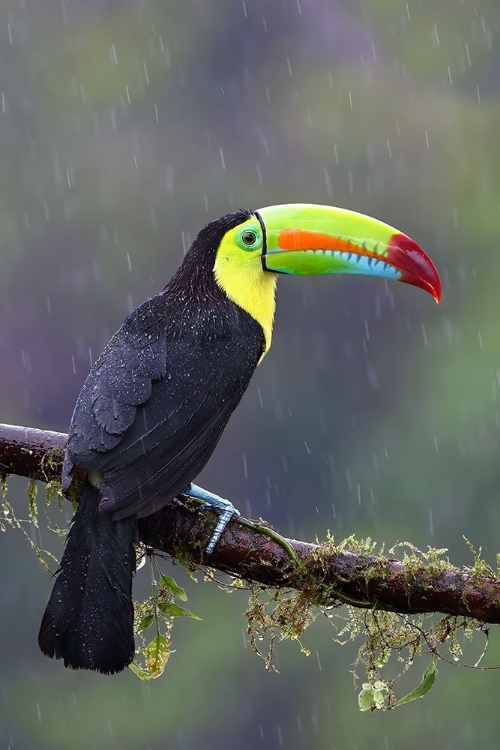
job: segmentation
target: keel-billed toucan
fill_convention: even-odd
[[[39,646],[46,655],[64,659],[65,666],[114,673],[124,669],[134,657],[132,579],[135,568],[136,519],[150,515],[182,493],[200,498],[220,515],[208,549],[209,554],[235,510],[230,503],[192,484],[212,453],[230,417],[246,389],[257,365],[270,347],[275,307],[275,289],[278,274],[362,274],[408,282],[429,292],[440,301],[440,279],[432,262],[418,245],[392,227],[366,216],[338,208],[304,204],[290,204],[228,214],[208,224],[197,236],[179,268],[162,292],[140,305],[122,324],[90,371],[77,401],[70,427],[63,472],[63,487],[69,489],[75,467],[88,471],[52,593],[41,624]]]

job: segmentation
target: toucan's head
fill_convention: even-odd
[[[346,209],[312,204],[284,204],[260,209],[251,214],[242,211],[241,222],[224,234],[219,250],[232,263],[249,268],[259,264],[263,271],[296,275],[363,274],[401,281],[423,288],[439,302],[441,294],[441,283],[435,266],[426,254],[414,241],[394,228],[375,219]]]
[[[441,283],[435,266],[422,249],[411,239],[394,228],[370,217],[344,209],[312,204],[286,204],[262,208],[257,211],[232,214],[218,221],[225,226],[216,250],[213,270],[218,284],[230,298],[253,316],[263,327],[268,348],[270,340],[274,310],[274,289],[277,274],[311,275],[330,274],[361,274],[401,281],[421,288],[428,292],[439,302],[441,294]]]

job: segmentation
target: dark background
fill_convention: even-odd
[[[454,563],[472,564],[464,533],[494,566],[499,545],[498,483],[500,358],[498,315],[500,196],[500,10],[497,0],[352,0],[199,0],[195,1],[13,0],[0,5],[0,421],[65,431],[88,367],[129,310],[165,285],[200,226],[228,210],[294,201],[330,203],[372,214],[408,233],[428,251],[443,276],[443,302],[439,308],[420,290],[377,280],[349,278],[281,279],[274,343],[199,483],[234,500],[244,513],[269,518],[282,533],[310,540],[331,530],[340,539],[354,532],[391,545],[400,540],[448,548]],[[163,678],[144,685],[131,672],[112,678],[70,672],[40,655],[35,637],[51,583],[21,535],[9,530],[0,536],[0,746],[14,748],[273,748],[497,748],[500,673],[471,671],[441,664],[438,683],[425,699],[387,714],[360,714],[350,672],[358,648],[334,645],[332,626],[321,617],[304,637],[310,658],[289,642],[277,646],[278,674],[268,673],[245,641],[245,593],[228,596],[214,585],[190,583],[182,567],[172,573],[189,591],[188,606],[204,620],[175,622],[173,654]],[[10,497],[21,517],[28,513],[23,481],[10,482]],[[400,694],[417,684],[429,659],[425,656],[398,690]],[[487,662],[500,665],[500,641],[494,629]],[[148,583],[144,570],[138,575],[137,592]],[[36,540],[56,548],[50,533]]]

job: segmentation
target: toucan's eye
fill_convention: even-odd
[[[247,230],[242,233],[241,238],[242,241],[245,245],[250,246],[254,245],[257,239],[257,236],[255,232],[250,230]]]

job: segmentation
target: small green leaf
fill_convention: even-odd
[[[434,683],[438,672],[436,664],[436,658],[433,654],[431,662],[425,671],[421,682],[418,687],[417,687],[405,696],[392,705],[391,709],[407,703],[408,703],[418,698],[422,697],[430,690]]]
[[[358,698],[359,707],[361,711],[366,711],[371,709],[373,704],[373,691],[372,686],[368,683],[364,683],[360,692]]]
[[[136,632],[140,632],[145,629],[146,629],[153,623],[154,619],[154,615],[150,614],[144,617],[140,622],[137,627]]]
[[[167,589],[172,595],[182,600],[183,601],[187,601],[187,596],[185,590],[177,584],[175,580],[171,576],[162,575],[160,579],[160,584],[161,588]]]
[[[365,683],[362,685],[362,689],[358,697],[358,702],[360,710],[363,711],[379,709],[385,709],[387,701],[388,688],[385,682],[378,680],[374,683]]]
[[[154,639],[149,643],[144,652],[147,667],[149,671],[149,678],[153,679],[159,677],[163,672],[167,663],[170,654],[169,643],[165,635],[158,633]]]
[[[185,616],[198,620],[202,619],[187,609],[176,604],[172,602],[166,603],[160,603],[157,608],[163,613],[172,617]]]

